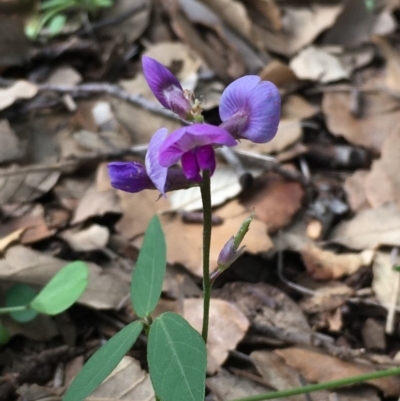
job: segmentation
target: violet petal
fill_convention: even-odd
[[[200,174],[200,167],[198,163],[197,156],[195,150],[188,150],[190,151],[184,153],[182,156],[181,160],[182,166],[183,171],[187,179],[197,182],[201,182],[202,178]]]
[[[137,162],[112,162],[108,164],[108,171],[111,182],[112,187],[127,192],[134,193],[139,192],[145,189],[153,189],[155,188],[152,182],[146,172],[145,167],[141,163]]]
[[[160,165],[167,167],[171,166],[179,161],[184,153],[199,146],[210,145],[216,145],[235,146],[237,143],[233,137],[225,130],[219,127],[207,124],[193,124],[193,125],[181,128],[170,134],[160,147]]]
[[[222,94],[219,110],[220,116],[223,124],[220,126],[230,131],[232,135],[242,138],[248,139],[256,143],[264,143],[270,141],[275,135],[277,131],[280,117],[280,110],[281,106],[279,90],[271,82],[263,81],[257,76],[250,76],[240,78],[229,85]]]
[[[168,168],[161,166],[159,162],[159,151],[162,144],[168,135],[168,130],[165,128],[160,128],[152,137],[149,144],[145,159],[145,164],[147,173],[154,185],[159,190],[161,194],[165,196],[166,186],[166,181],[168,172]]]
[[[214,150],[212,146],[210,145],[204,145],[206,146],[197,147],[195,150],[196,154],[197,162],[201,170],[209,170],[211,176],[214,172],[216,167],[216,162]]]

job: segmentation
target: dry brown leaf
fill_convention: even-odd
[[[20,243],[25,245],[34,243],[50,237],[55,233],[55,229],[50,229],[46,220],[45,211],[42,205],[36,204],[31,207],[29,211],[21,216],[13,218],[4,223],[0,227],[0,236],[4,236],[17,230],[23,229],[23,233],[20,239]]]
[[[0,241],[0,252],[1,254],[10,246],[19,241],[21,237],[25,230],[25,228],[21,228],[23,229],[19,229],[12,232],[6,236],[1,238]]]
[[[334,228],[329,238],[330,241],[341,244],[349,248],[362,250],[365,249],[375,249],[381,245],[396,246],[400,246],[400,211],[396,205],[392,204],[388,204],[379,208],[362,210],[354,217],[348,221],[344,221]]]
[[[241,198],[241,202],[249,211],[254,208],[256,217],[268,226],[268,232],[273,232],[287,225],[291,222],[293,216],[300,210],[304,193],[303,189],[299,183],[286,181],[280,176],[274,173],[269,173],[255,181],[251,190]]]
[[[12,18],[9,15],[1,13],[0,18],[0,66],[4,67],[5,66],[20,65],[29,60],[30,42],[24,31],[25,22],[20,9],[21,4],[16,3],[18,11],[15,12]]]
[[[107,190],[99,190],[95,185],[87,190],[77,205],[71,224],[75,224],[83,222],[92,217],[101,216],[108,214],[121,214],[122,210],[121,203],[117,192],[113,189]]]
[[[29,167],[13,167],[5,169],[0,169],[0,204],[29,202],[47,193],[56,183],[60,175],[60,171],[59,167],[45,166],[41,168],[37,166],[33,166]]]
[[[298,81],[292,70],[285,64],[278,60],[273,60],[267,64],[259,73],[260,79],[272,82],[279,88],[284,88],[294,84]]]
[[[14,161],[22,156],[21,144],[17,136],[13,130],[10,126],[8,120],[0,120],[0,134],[1,140],[0,159],[0,163]]]
[[[65,230],[58,235],[66,241],[73,250],[80,252],[88,252],[96,250],[100,250],[106,246],[109,240],[110,234],[108,228],[106,227],[95,224],[93,224],[88,227],[81,230],[73,229],[75,228]]]
[[[340,45],[347,47],[356,47],[364,43],[369,41],[378,13],[369,11],[365,5],[360,3],[359,0],[349,0],[344,3],[342,12],[338,17],[335,23],[324,36],[322,40],[323,44]]]
[[[117,24],[109,24],[101,30],[102,34],[113,37],[118,37],[123,36],[127,44],[128,43],[132,43],[140,37],[148,25],[151,13],[152,5],[152,1],[144,0],[121,0],[112,4],[114,6],[105,8],[102,14],[102,18],[113,19],[130,12],[134,9],[140,9],[140,11],[134,13],[128,18],[121,21]]]
[[[162,216],[161,220],[167,243],[167,258],[169,263],[178,263],[184,266],[192,273],[200,277],[202,276],[202,224],[185,224],[179,216]],[[222,225],[213,227],[210,253],[210,267],[211,271],[216,270],[218,257],[221,250],[230,237],[236,233],[243,221],[251,213],[238,205],[237,201],[233,201],[216,210],[215,213],[223,218],[224,222]],[[250,253],[255,253],[265,252],[271,249],[272,245],[271,241],[267,233],[267,228],[264,223],[256,219],[251,222],[251,228],[245,237],[242,244],[246,246],[246,251]]]
[[[285,359],[286,363],[290,366],[298,370],[304,376],[307,381],[314,383],[344,379],[352,376],[356,376],[376,371],[373,367],[366,366],[344,361],[332,356],[323,354],[319,352],[307,349],[296,347],[287,348],[273,351],[278,355]],[[395,376],[385,378],[372,380],[367,382],[377,387],[387,396],[399,396],[400,392],[400,377]]]
[[[226,400],[244,397],[255,396],[269,391],[269,388],[257,383],[250,379],[232,374],[225,369],[221,369],[217,374],[206,379],[206,385],[211,391],[216,400],[217,401],[224,401]]]
[[[21,80],[15,82],[11,87],[5,88],[0,89],[0,110],[2,110],[13,104],[16,100],[23,99],[31,99],[37,94],[38,90],[37,86],[27,81]]]
[[[245,316],[235,305],[223,300],[217,299],[211,299],[210,308],[210,318],[209,331],[207,345],[208,360],[207,365],[207,371],[210,373],[215,373],[226,359],[230,350],[234,350],[239,342],[242,340],[249,326],[249,321]],[[203,300],[199,298],[184,299],[184,311],[183,315],[187,320],[197,331],[201,332],[203,317]]]
[[[385,139],[382,147],[381,158],[373,163],[370,173],[365,177],[365,189],[366,197],[371,205],[374,207],[379,207],[390,202],[396,202],[400,206],[400,178],[398,172],[400,169],[400,126],[398,123],[389,135]]]
[[[310,328],[306,318],[296,302],[293,301],[290,297],[280,290],[265,283],[249,283],[236,281],[225,285],[222,289],[215,290],[215,293],[218,297],[234,303],[247,317],[251,323],[256,322],[263,325],[292,330],[295,328],[300,331],[309,332]]]
[[[271,25],[276,31],[280,31],[283,27],[282,14],[281,10],[276,3],[275,0],[248,0],[249,6],[251,6],[269,21]]]
[[[395,91],[400,91],[400,53],[390,45],[390,44],[385,38],[381,37],[375,37],[374,41],[378,46],[386,60],[385,83],[388,88]]]
[[[347,177],[344,183],[344,188],[349,205],[353,211],[358,211],[369,207],[365,192],[365,182],[366,176],[370,173],[366,170],[358,170]]]
[[[385,139],[397,124],[400,118],[400,106],[399,102],[389,95],[382,93],[362,93],[363,105],[363,114],[361,118],[356,118],[350,113],[351,97],[351,93],[330,92],[326,92],[323,97],[322,108],[327,120],[327,126],[332,133],[337,136],[343,136],[351,143],[357,145],[361,145],[371,149],[379,153]]]
[[[270,351],[253,351],[250,356],[258,371],[267,383],[269,383],[271,387],[277,390],[286,390],[302,386],[304,384],[300,378],[299,372],[287,365],[284,359],[279,356],[275,353]],[[325,391],[319,391],[321,392],[313,393],[314,397],[320,401],[329,401],[329,394]],[[304,395],[299,395],[297,396],[289,397],[294,401],[304,401]]]
[[[333,25],[342,9],[344,5],[340,4],[327,5],[325,4],[314,4],[309,7],[296,7],[286,6],[282,7],[284,15],[285,15],[282,32],[270,32],[260,28],[258,33],[260,36],[266,49],[287,56],[292,56],[302,48],[308,45],[322,32]]]
[[[168,200],[162,197],[159,200],[159,195],[157,191],[146,190],[133,194],[120,191],[116,191],[118,197],[119,197],[123,215],[116,225],[116,230],[126,238],[131,239],[138,237],[144,233],[151,218],[157,213],[170,207],[170,204]]]
[[[206,4],[212,9],[229,25],[240,34],[251,42],[257,45],[258,41],[255,34],[254,30],[254,26],[248,15],[247,11],[244,5],[238,1],[234,0],[201,0]]]
[[[284,100],[282,107],[282,118],[285,119],[291,119],[289,120],[300,119],[298,120],[309,118],[313,116],[319,112],[319,108],[302,97],[298,95],[288,95]]]
[[[393,291],[395,291],[395,284],[397,280],[400,273],[394,270],[391,258],[390,253],[386,252],[377,252],[373,265],[373,273],[372,288],[376,297],[379,301],[385,308],[389,308],[393,302]],[[399,310],[400,306],[400,293],[398,293],[397,298],[396,306]]]
[[[328,250],[324,250],[313,244],[306,244],[301,253],[302,258],[308,272],[314,280],[328,280],[337,279],[347,275],[352,275],[362,267],[365,266],[370,266],[373,260],[374,252],[370,250],[363,251],[358,254],[337,254]]]
[[[63,267],[70,262],[56,258],[22,246],[18,245],[8,249],[5,254],[4,258],[0,259],[0,279],[4,282],[20,282],[37,286],[43,286]],[[89,270],[89,283],[86,290],[79,300],[79,303],[98,309],[105,309],[116,308],[129,291],[129,286],[128,282],[124,280],[115,272],[110,272],[105,270],[93,263],[87,263]]]
[[[70,66],[63,66],[55,69],[48,78],[47,83],[51,85],[69,85],[74,86],[78,84],[82,81],[82,77],[75,69]]]
[[[94,392],[86,398],[86,401],[115,401],[119,400],[130,401],[155,401],[155,394],[151,383],[149,374],[142,370],[139,362],[133,358],[128,356],[124,356],[120,363]]]
[[[351,71],[347,71],[336,54],[330,52],[329,49],[313,46],[309,46],[302,51],[290,61],[290,66],[298,79],[317,81],[323,83],[327,83],[349,78]]]

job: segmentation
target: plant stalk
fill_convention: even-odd
[[[15,312],[24,311],[28,309],[29,309],[29,305],[23,305],[25,306],[20,306],[8,307],[0,308],[0,314],[3,314]]]
[[[364,382],[371,380],[400,374],[400,368],[391,369],[354,376],[343,379],[325,382],[291,389],[265,393],[253,396],[231,400],[234,401],[260,401],[276,399],[286,397],[308,393],[340,387],[342,387]]]
[[[203,180],[200,189],[201,189],[201,193],[203,208],[203,303],[203,317],[202,336],[205,343],[207,343],[209,320],[210,301],[211,291],[211,284],[209,270],[210,272],[210,248],[211,240],[212,220],[211,198],[210,175],[209,170],[203,170]]]

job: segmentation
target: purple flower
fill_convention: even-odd
[[[238,79],[231,83],[224,91],[220,101],[219,112],[222,122],[221,127],[227,130],[236,138],[241,138],[248,139],[256,143],[264,143],[270,141],[275,135],[277,131],[280,117],[280,95],[276,86],[270,82],[265,81],[261,81],[260,77],[253,75],[249,75]]]
[[[146,80],[151,90],[159,102],[166,108],[172,111],[182,118],[186,119],[191,109],[191,105],[189,101],[185,96],[184,92],[177,78],[164,66],[157,61],[147,56],[143,56],[142,59],[143,72]]]
[[[158,189],[164,196],[166,191],[188,188],[194,184],[187,180],[181,169],[171,169],[161,166],[159,162],[159,150],[162,143],[168,134],[167,128],[160,128],[153,136],[149,144],[145,160],[145,167],[142,163],[136,162],[113,162],[108,164],[108,170],[112,187],[118,189],[128,192],[134,193],[139,192],[145,189]]]
[[[216,165],[215,156],[213,148],[214,145],[219,146],[223,145],[228,146],[235,146],[237,143],[233,137],[225,130],[221,128],[207,124],[194,124],[189,126],[183,127],[173,132],[162,144],[160,148],[159,155],[160,166],[169,167],[181,160],[183,171],[187,178],[192,181],[201,182],[202,178],[200,174],[200,170],[209,170],[212,176]]]

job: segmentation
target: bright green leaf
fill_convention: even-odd
[[[148,363],[151,380],[157,396],[163,401],[203,401],[205,393],[205,382],[207,359],[206,348],[203,340],[199,333],[193,329],[185,319],[174,313],[170,312],[166,312],[154,320],[151,326],[148,341]]]
[[[134,344],[143,328],[143,324],[139,320],[128,325],[109,340],[88,360],[82,369],[78,374],[72,383],[62,401],[81,401],[85,399],[100,385],[115,368],[128,351]]]
[[[16,284],[9,288],[6,294],[5,304],[7,308],[8,307],[24,306],[29,304],[35,297],[37,293],[31,286],[24,284]],[[13,319],[17,321],[22,323],[31,321],[37,316],[37,312],[29,309],[24,311],[12,312],[10,314]]]
[[[38,312],[50,315],[54,315],[62,312],[71,306],[82,294],[86,288],[88,283],[88,266],[83,262],[77,261],[67,265],[60,270],[56,274],[47,284],[30,304],[31,308]]]
[[[149,315],[155,308],[161,294],[166,265],[166,246],[164,234],[158,217],[154,216],[150,221],[146,231],[136,266],[133,272],[131,284],[131,299],[133,307],[137,316],[143,318]]]
[[[10,336],[8,332],[1,322],[0,320],[0,345],[3,344],[7,344],[10,338]]]
[[[67,20],[66,15],[62,14],[58,14],[55,16],[48,22],[47,26],[50,36],[54,36],[61,32],[66,23]]]

